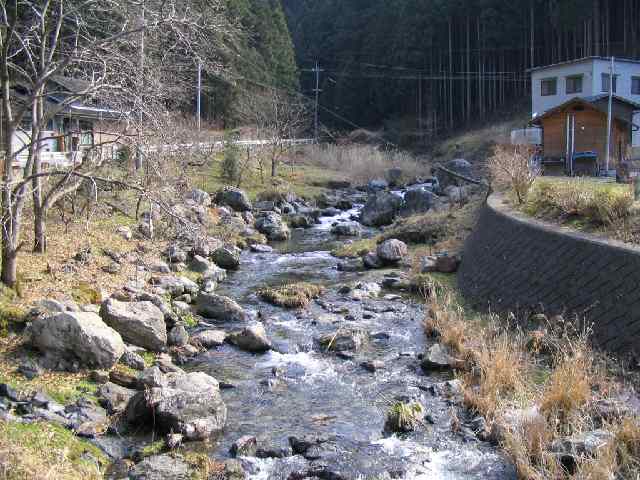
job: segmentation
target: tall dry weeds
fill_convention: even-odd
[[[304,153],[306,158],[312,165],[324,167],[343,172],[348,179],[357,183],[365,183],[373,179],[385,177],[385,173],[391,168],[401,168],[405,179],[428,176],[431,170],[430,165],[417,159],[409,153],[401,151],[387,151],[368,145],[317,145],[309,146]]]
[[[530,146],[518,145],[497,145],[494,149],[493,155],[487,161],[487,166],[492,184],[495,188],[511,191],[515,196],[519,205],[525,203],[528,194],[539,172],[537,168],[533,166],[530,160],[535,151]]]

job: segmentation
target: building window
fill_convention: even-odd
[[[566,94],[582,93],[582,81],[583,77],[581,76],[574,76],[566,77]]]
[[[557,78],[548,78],[541,81],[541,96],[552,96],[557,94]]]
[[[610,87],[609,82],[610,78],[610,74],[606,73],[601,74],[602,82],[602,92],[604,92],[608,93]],[[617,83],[618,75],[614,75],[613,78],[612,92],[615,93],[617,92]]]
[[[631,92],[631,94],[636,95],[640,95],[640,77],[632,77]]]

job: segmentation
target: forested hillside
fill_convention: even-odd
[[[297,90],[299,85],[294,51],[285,16],[280,0],[226,0],[228,17],[232,24],[240,25],[241,33],[235,47],[225,59],[227,68],[220,74],[211,73],[207,76],[206,95],[204,108],[205,114],[210,120],[224,119],[226,123],[232,123],[234,115],[233,108],[235,100],[240,93],[250,91],[263,85],[272,85],[285,90]]]
[[[296,49],[299,66],[311,69],[317,60],[323,70],[321,78],[321,114],[324,121],[342,127],[350,126],[336,114],[360,125],[376,127],[384,124],[388,127],[434,135],[461,125],[480,121],[505,108],[513,108],[514,103],[526,106],[529,87],[526,70],[531,67],[592,55],[611,55],[639,58],[640,0],[283,0]],[[311,72],[302,77],[305,91],[311,90],[315,80]]]

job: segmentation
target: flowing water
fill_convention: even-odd
[[[230,444],[243,435],[257,436],[259,446],[274,448],[287,446],[289,436],[323,438],[316,459],[308,460],[300,456],[263,459],[250,457],[241,459],[250,479],[286,479],[294,472],[316,472],[317,477],[332,479],[510,479],[515,477],[512,467],[495,449],[468,436],[464,437],[451,431],[451,412],[454,407],[444,398],[429,393],[429,385],[449,379],[444,375],[426,376],[420,369],[417,354],[424,351],[427,341],[421,328],[422,306],[410,297],[401,298],[384,291],[376,298],[353,299],[351,294],[338,294],[339,286],[361,282],[380,282],[385,272],[347,273],[336,270],[337,261],[328,251],[336,242],[329,231],[336,216],[311,229],[294,231],[290,241],[277,246],[273,253],[244,253],[240,270],[230,274],[217,293],[233,297],[256,318],[260,317],[276,349],[264,355],[252,355],[227,345],[199,356],[190,368],[207,372],[222,382],[234,386],[221,391],[228,408],[227,427],[212,451],[217,457],[229,456]],[[327,287],[327,294],[304,310],[290,311],[269,305],[259,300],[254,293],[258,287],[299,281],[321,283]],[[399,435],[382,434],[386,410],[395,399],[420,399],[433,421],[420,426],[415,432]],[[315,340],[321,335],[346,326],[367,329],[373,339],[349,359],[322,351]],[[366,360],[382,360],[386,367],[373,373],[359,365]],[[345,219],[358,212],[350,210],[339,217]]]

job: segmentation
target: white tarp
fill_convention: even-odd
[[[542,145],[542,129],[538,127],[529,127],[529,128],[514,130],[511,133],[511,145]]]

